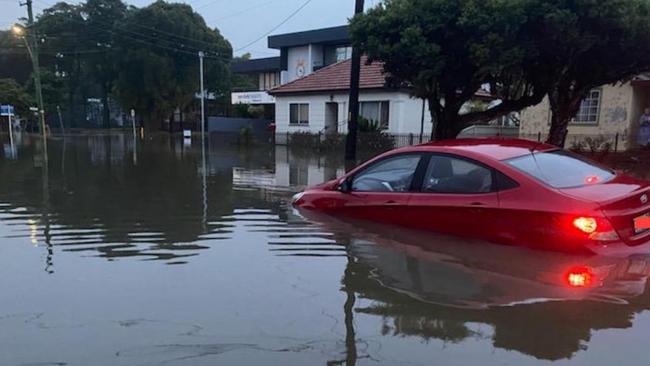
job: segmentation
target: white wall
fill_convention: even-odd
[[[292,81],[300,77],[298,71],[298,67],[300,66],[304,67],[304,77],[312,72],[310,52],[310,46],[303,46],[301,47],[293,47],[288,49],[287,67],[288,81]]]
[[[320,94],[288,96],[276,95],[276,133],[308,132],[315,133],[324,132],[325,124],[325,105],[329,102],[338,103],[339,111],[339,118],[338,129],[341,134],[347,132],[348,101],[349,97],[347,93],[328,93]],[[376,92],[360,91],[359,101],[389,101],[389,127],[387,132],[394,134],[420,134],[422,107],[422,100],[409,97],[408,93],[392,91]],[[289,103],[306,103],[310,104],[309,113],[309,126],[289,126]],[[424,134],[431,132],[431,118],[427,107],[424,111]]]

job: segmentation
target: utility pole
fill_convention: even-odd
[[[32,5],[32,0],[27,0],[23,3],[20,3],[20,6],[27,6],[28,20],[27,28],[29,32],[29,37],[31,41],[31,53],[30,51],[33,66],[36,94],[39,111],[40,127],[43,139],[43,143],[45,154],[45,159],[47,159],[47,134],[45,120],[45,114],[40,73],[39,59],[38,42],[38,36],[33,26],[34,24]]]
[[[200,82],[201,104],[201,128],[202,138],[204,138],[205,132],[205,102],[204,79],[204,71],[203,60],[205,55],[203,51],[199,51],[198,54],[199,58],[200,74]]]
[[[62,136],[63,135],[65,135],[65,129],[62,120],[62,116],[61,109],[59,105],[57,105],[57,112]]]
[[[207,230],[207,211],[208,207],[207,194],[207,167],[206,160],[205,137],[205,101],[204,78],[204,73],[203,60],[205,55],[203,51],[199,51],[198,56],[199,56],[200,70],[200,82],[201,104],[201,136],[202,146],[201,144],[202,152],[202,176],[203,198],[203,220],[204,230]]]
[[[10,110],[8,114],[8,128],[10,139],[10,146],[12,157],[14,154],[14,148],[15,150],[13,135],[13,124],[12,119],[13,115],[13,111]]]
[[[345,159],[348,161],[352,161],[356,160],[357,135],[359,111],[359,86],[361,59],[360,51],[357,46],[352,48],[350,87],[349,102],[348,121],[348,132],[346,140]],[[355,0],[355,16],[363,13],[364,7],[364,0]]]
[[[135,110],[131,108],[130,113],[132,122],[133,138],[133,159],[134,165],[137,165],[137,140],[136,125]]]

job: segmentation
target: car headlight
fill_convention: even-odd
[[[300,192],[293,195],[291,202],[294,203],[301,199],[303,197],[304,193],[305,192]]]

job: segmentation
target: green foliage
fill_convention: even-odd
[[[359,115],[358,122],[358,149],[362,151],[386,151],[394,148],[394,142],[392,137],[386,133],[385,129],[381,127],[381,125],[378,121],[370,120]]]
[[[48,114],[58,105],[62,107],[65,118],[74,126],[79,125],[85,120],[81,106],[89,97],[102,100],[104,126],[110,126],[109,103],[115,99],[126,112],[133,108],[144,121],[157,126],[159,121],[168,117],[177,107],[186,112],[193,107],[199,82],[198,71],[198,49],[205,51],[205,89],[216,97],[216,103],[229,104],[229,92],[231,83],[230,64],[232,57],[231,47],[217,29],[210,29],[199,14],[195,13],[189,5],[157,1],[144,8],[129,7],[120,0],[87,0],[78,4],[58,3],[43,10],[32,29],[38,35],[41,66],[48,78],[44,97]],[[23,41],[9,32],[0,32],[0,78],[8,77],[28,85],[32,66]]]
[[[0,79],[0,104],[6,104],[13,105],[16,109],[16,113],[24,117],[29,114],[29,107],[33,105],[33,100],[23,87],[13,79]]]
[[[100,52],[88,54],[89,76],[94,79],[98,88],[103,107],[103,118],[104,127],[110,127],[110,115],[109,98],[116,80],[119,65],[117,63],[118,55],[122,54],[118,30],[122,27],[121,22],[127,14],[127,5],[120,0],[88,0],[82,5],[81,12],[85,19],[85,30],[90,37],[89,42]]]
[[[82,13],[82,6],[60,2],[44,10],[38,20],[36,27],[41,41],[39,45],[40,51],[40,66],[55,75],[58,80],[50,79],[47,88],[58,88],[44,93],[44,100],[47,112],[52,113],[58,104],[67,111],[68,119],[70,126],[76,126],[83,120],[79,115],[81,108],[77,105],[81,102],[78,95],[86,92],[96,81],[89,74],[89,65],[88,52],[92,45]],[[98,53],[104,50],[97,50]]]
[[[302,152],[307,151],[318,151],[322,152],[339,151],[345,146],[345,135],[341,134],[315,134],[308,132],[296,132],[289,135],[288,145],[291,149]],[[375,126],[363,130],[359,129],[357,146],[359,151],[370,155],[367,157],[370,158],[373,154],[390,150],[396,146],[392,136],[388,135],[383,129],[376,128],[376,124],[370,123],[365,126]]]
[[[0,78],[11,78],[22,84],[27,80],[32,70],[31,60],[28,53],[23,40],[16,36],[10,31],[0,31]]]
[[[352,41],[369,55],[369,59],[383,62],[390,82],[398,86],[410,86],[414,95],[429,101],[436,138],[452,137],[470,123],[489,120],[540,102],[548,94],[553,115],[549,141],[558,145],[563,140],[568,122],[579,110],[580,102],[591,88],[628,79],[637,74],[650,70],[650,53],[646,50],[650,41],[650,2],[643,0],[388,0],[351,21]],[[500,104],[487,110],[470,110],[463,114],[461,108],[483,84],[489,84],[491,92],[504,101]]]
[[[237,91],[241,91],[256,90],[258,87],[258,78],[256,74],[232,74],[232,90]],[[234,57],[232,61],[234,63],[246,61],[251,59],[251,53],[246,53],[238,57]]]
[[[591,89],[606,84],[610,84],[625,80],[650,69],[650,54],[647,50],[650,39],[650,2],[643,0],[545,0],[534,2],[533,11],[536,16],[531,17],[529,37],[536,45],[540,62],[545,67],[542,73],[548,80],[548,93],[552,114],[552,122],[548,141],[559,146],[565,138],[566,127],[579,110],[581,101]]]
[[[193,47],[202,47],[206,53],[205,66],[206,89],[218,95],[223,94],[229,84],[229,67],[232,51],[230,44],[224,39],[218,31],[208,28],[201,16],[194,12],[189,5],[158,1],[146,7],[131,11],[120,26],[127,31],[151,34],[158,46],[143,44],[125,35],[120,40],[121,51],[117,60],[118,73],[114,91],[124,109],[133,109],[149,123],[156,123],[173,112],[177,107],[184,111],[194,100],[195,93],[199,90],[199,75],[198,54],[189,51],[183,52],[178,36]],[[164,29],[166,33],[157,33],[156,29]]]
[[[249,105],[245,104],[235,104],[232,109],[232,115],[233,117],[242,118],[252,118],[252,116],[249,110]]]
[[[428,100],[434,125],[434,135],[438,138],[453,137],[468,124],[483,119],[490,119],[541,101],[545,90],[533,79],[524,78],[527,73],[523,67],[530,64],[531,52],[528,45],[519,41],[526,19],[524,1],[484,0],[386,0],[384,3],[351,20],[351,36],[355,45],[368,54],[370,61],[382,61],[387,72],[389,82],[396,86],[409,86],[414,96]],[[503,99],[503,103],[491,110],[465,114],[460,113],[462,106],[473,98],[476,91],[485,83],[493,84],[492,90]]]
[[[367,119],[361,116],[359,116],[357,121],[358,129],[359,132],[377,132],[381,133],[382,132],[382,128],[381,128],[379,123],[380,122]]]
[[[293,148],[300,148],[313,149],[316,147],[320,146],[320,135],[307,132],[297,132],[289,135],[289,146]]]
[[[392,137],[382,131],[378,131],[364,132],[360,131],[358,135],[358,149],[362,151],[372,151],[381,152],[390,150],[395,147],[395,143]]]
[[[54,73],[46,69],[41,69],[41,74],[40,72],[43,98],[45,106],[44,107],[47,112],[50,113],[54,112],[58,106],[62,103],[63,99],[61,92],[64,89],[63,84],[63,80]],[[26,85],[27,92],[31,95],[36,95],[34,79],[34,75],[32,74]]]
[[[232,113],[232,117],[243,118],[256,118],[260,119],[264,118],[264,106],[259,106],[244,104],[237,104],[233,106]]]
[[[595,154],[599,152],[605,154],[609,153],[614,147],[611,139],[601,135],[594,137],[587,137],[583,139],[576,137],[571,141],[570,150],[577,152],[588,152],[592,154]]]
[[[476,100],[469,102],[466,106],[468,112],[471,113],[478,112],[482,112],[488,110],[489,107],[487,103],[483,101],[479,100]]]

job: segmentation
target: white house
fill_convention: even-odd
[[[349,59],[322,68],[306,76],[270,90],[269,94],[275,97],[275,113],[276,133],[281,134],[301,132],[330,134],[347,132],[347,122],[351,63]],[[422,130],[425,135],[431,132],[431,119],[427,104],[422,100],[411,97],[408,89],[391,88],[387,86],[382,64],[377,62],[368,65],[364,56],[361,63],[359,99],[360,103],[360,115],[369,120],[376,121],[390,134],[419,134]],[[490,95],[486,92],[479,92],[476,97],[489,99]]]

